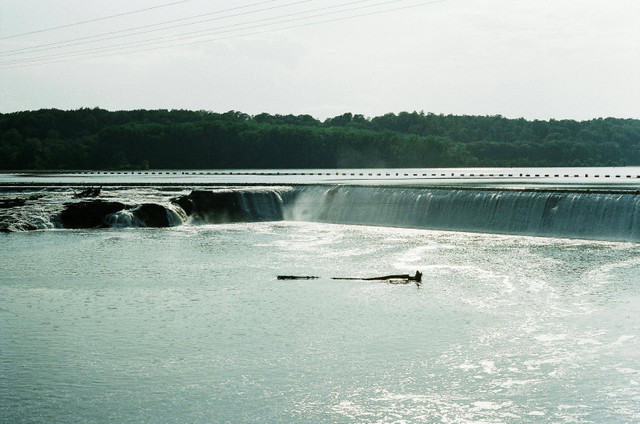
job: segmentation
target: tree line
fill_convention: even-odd
[[[508,119],[501,116],[461,116],[403,112],[370,118],[348,113],[321,121],[309,115],[273,115],[265,113],[253,116],[235,111],[216,113],[206,111],[156,110],[108,111],[96,107],[69,111],[50,109],[0,114],[0,170],[125,169],[225,169],[427,167],[523,166],[611,166],[640,165],[640,120],[608,118],[585,121]]]

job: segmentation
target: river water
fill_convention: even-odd
[[[636,243],[428,230],[288,221],[185,225],[166,228],[130,228],[54,229],[0,234],[0,423],[142,422],[319,423],[543,422],[564,423],[640,422],[640,251]],[[334,277],[364,277],[411,273],[423,271],[423,285],[330,279]],[[159,203],[166,202],[161,191],[133,191]],[[278,281],[277,275],[318,276],[311,280]],[[66,196],[64,191],[55,191],[39,200],[44,203]],[[112,196],[126,200],[126,190]]]
[[[640,418],[640,290],[638,284],[640,257],[636,244],[291,222],[191,226],[166,229],[120,229],[43,231],[2,235],[0,254],[0,422],[346,422],[637,422]],[[419,271],[425,273],[423,286],[329,279]],[[317,280],[277,281],[278,274],[316,275]]]

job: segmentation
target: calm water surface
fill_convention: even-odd
[[[636,422],[640,421],[640,252],[635,244],[288,222],[175,227],[170,229],[61,230],[0,234],[0,422],[183,422],[284,423],[553,422]],[[329,278],[411,273],[419,269],[425,274],[423,287],[359,281],[336,281]],[[278,281],[277,274],[317,275],[318,280]]]

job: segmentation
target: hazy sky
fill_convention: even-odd
[[[247,113],[310,114],[320,119],[348,112],[377,116],[388,112],[419,111],[448,114],[495,115],[533,119],[588,119],[600,117],[640,118],[640,0],[444,0],[440,1],[390,0],[254,0],[216,1],[194,0],[111,0],[107,2],[80,0],[0,0],[0,112],[49,108],[72,109],[97,106],[108,109],[200,109],[222,112],[235,109]]]

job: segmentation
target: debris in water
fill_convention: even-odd
[[[420,271],[416,271],[416,275],[412,276],[408,274],[401,274],[389,275],[378,277],[359,278],[355,277],[332,277],[332,279],[337,280],[352,280],[375,281],[387,281],[391,283],[400,284],[406,284],[414,280],[417,286],[420,286],[422,281],[422,274]]]
[[[284,275],[280,275],[276,277],[279,280],[290,280],[313,279],[317,279],[320,277],[314,276],[300,276]]]
[[[416,271],[415,275],[405,274],[396,274],[377,277],[332,277],[333,280],[349,280],[372,281],[385,281],[394,284],[405,284],[414,281],[419,288],[422,281],[422,274],[420,271]],[[303,276],[281,275],[276,278],[279,280],[290,280],[317,279],[320,277],[314,276]]]

